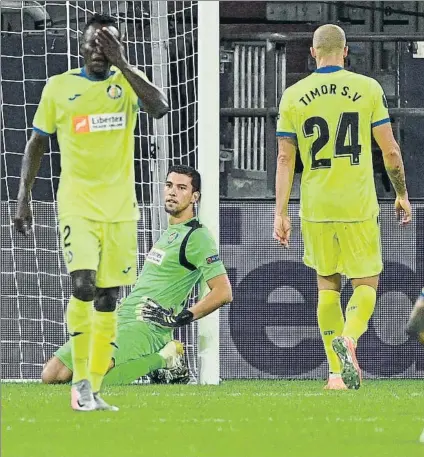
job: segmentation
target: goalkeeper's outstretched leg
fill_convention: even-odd
[[[105,385],[121,385],[130,384],[143,376],[147,376],[152,384],[187,384],[190,380],[190,375],[183,354],[183,345],[177,341],[172,341],[166,345],[156,354],[149,354],[143,357],[125,362],[115,367],[115,362],[112,358],[105,379]],[[59,384],[68,383],[72,381],[73,370],[68,365],[57,356],[55,354],[45,365],[41,375],[41,379],[44,384]],[[65,344],[61,349],[60,357],[64,357]],[[164,363],[161,358],[165,360],[165,368],[158,368],[159,363],[162,367]]]

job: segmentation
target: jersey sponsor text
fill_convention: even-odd
[[[125,128],[126,124],[126,113],[114,113],[112,114],[99,114],[95,115],[75,116],[73,119],[74,133],[88,133],[101,131],[105,131],[120,130]]]

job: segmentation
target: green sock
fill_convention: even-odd
[[[317,312],[318,323],[326,354],[329,366],[329,372],[337,374],[341,372],[340,362],[338,357],[332,347],[332,342],[334,338],[341,336],[344,324],[344,320],[340,302],[340,293],[333,290],[321,290],[319,293],[319,298]]]
[[[75,383],[84,379],[89,379],[88,368],[88,361],[89,355],[92,320],[93,301],[85,302],[71,296],[68,305],[66,315],[68,331],[70,335],[73,372],[72,382]]]
[[[166,362],[164,358],[157,353],[154,353],[119,365],[110,370],[104,378],[103,385],[123,385],[130,384],[139,378],[146,375],[155,370],[166,367]]]
[[[368,327],[368,323],[374,311],[376,300],[376,289],[366,285],[362,285],[355,288],[354,292],[348,304],[346,311],[346,321],[343,332],[343,336],[347,336],[353,338],[356,343],[361,335],[365,333]]]

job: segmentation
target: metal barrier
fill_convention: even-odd
[[[221,32],[221,42],[264,42],[265,50],[265,74],[267,78],[265,85],[264,99],[267,106],[257,107],[235,106],[233,108],[221,108],[220,113],[221,117],[235,118],[235,124],[239,125],[240,118],[248,118],[248,126],[252,119],[265,119],[265,151],[264,168],[267,173],[267,186],[269,190],[273,191],[275,187],[275,176],[277,157],[277,145],[275,131],[275,121],[278,111],[276,100],[277,88],[277,78],[267,76],[277,74],[277,55],[279,51],[276,44],[284,45],[282,51],[284,55],[287,44],[301,41],[312,42],[312,33],[292,33],[288,34],[268,33],[247,33],[237,30],[223,28]],[[424,33],[403,34],[368,33],[364,34],[347,35],[347,42],[411,42],[424,41]],[[397,102],[397,107],[389,110],[391,116],[396,118],[407,117],[424,117],[424,108],[401,108]],[[396,46],[396,53],[397,71],[396,86],[399,87],[399,46]],[[284,74],[281,79],[281,91],[284,91],[286,78]],[[237,142],[237,160],[240,161],[240,144]],[[234,67],[234,73],[239,70]],[[397,90],[398,99],[399,94]]]
[[[258,109],[265,109],[265,84],[266,80],[265,67],[266,43],[234,42],[234,49],[233,93],[234,101],[234,108],[247,109],[253,108]],[[265,172],[265,119],[261,117],[250,117],[236,116],[234,123],[233,139],[234,143],[234,158],[233,165],[235,169]],[[275,54],[276,78],[280,80],[285,77],[285,51],[277,49]],[[276,101],[281,94],[281,90],[275,94]]]

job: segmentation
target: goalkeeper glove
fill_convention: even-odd
[[[182,310],[179,314],[175,315],[172,308],[168,309],[165,308],[151,299],[146,297],[143,297],[141,306],[139,307],[142,321],[150,322],[165,328],[177,328],[188,324],[193,321],[193,313],[186,309]]]

